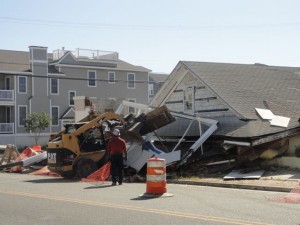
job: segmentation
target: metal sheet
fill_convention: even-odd
[[[234,170],[227,175],[223,177],[224,180],[241,179],[261,179],[259,178],[263,175],[264,171],[265,170],[251,171],[253,172],[244,173],[239,170]]]
[[[272,112],[271,110],[265,109],[255,108],[255,109],[262,119],[265,119],[270,120],[275,116]]]
[[[278,116],[274,116],[272,120],[270,122],[271,125],[283,127],[288,127],[288,126],[290,119],[289,117]]]
[[[151,152],[145,150],[141,150],[141,148],[139,149],[135,149],[131,151],[128,151],[128,159],[126,163],[126,165],[131,167],[135,169],[138,173],[146,163],[148,159],[152,157],[154,154]]]
[[[166,160],[166,165],[167,165],[171,164],[180,160],[181,154],[181,150],[176,150],[178,151],[168,152],[170,153],[157,154],[156,156],[158,157]]]

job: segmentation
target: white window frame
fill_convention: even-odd
[[[51,125],[54,126],[59,126],[59,106],[51,106]],[[53,113],[53,109],[56,108],[57,108],[57,124],[53,124],[53,116],[54,118]]]
[[[50,93],[53,95],[59,95],[59,79],[57,78],[50,78]],[[52,92],[52,88],[53,86],[52,81],[55,80],[57,81],[57,92]]]
[[[25,126],[25,122],[27,114],[27,105],[18,105],[18,126],[20,127],[24,127]],[[21,108],[25,108],[24,124],[21,124],[20,110]]]
[[[74,99],[71,99],[71,93],[75,93],[74,94],[73,98],[76,97],[76,91],[70,90],[68,92],[68,98],[69,106],[74,106],[75,105],[75,101],[74,104],[71,104],[71,100],[74,101]]]
[[[18,94],[27,94],[27,77],[25,76],[18,76]],[[25,79],[25,85],[24,83],[25,89],[25,91],[20,91],[20,79],[23,78]]]
[[[135,89],[135,73],[127,73],[127,88],[130,89]],[[133,81],[129,80],[129,78],[132,74],[133,76]],[[131,84],[132,82],[133,86],[132,88],[130,84]]]
[[[137,108],[133,107],[128,106],[128,113],[136,114],[134,113],[136,113],[136,109]],[[130,98],[128,98],[128,102],[132,102],[135,103],[136,101],[136,99]],[[132,111],[134,112],[131,112]]]
[[[97,74],[95,70],[88,70],[87,75],[87,81],[88,87],[97,87]],[[94,73],[95,76],[93,77],[95,78],[91,78],[90,76],[90,73]],[[95,83],[95,85],[90,85],[90,81],[94,81]]]
[[[111,71],[109,71],[108,74],[108,83],[115,83],[115,72]],[[113,79],[111,79],[110,75],[113,75]]]

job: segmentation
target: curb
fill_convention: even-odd
[[[292,188],[285,187],[271,186],[267,186],[249,185],[242,184],[222,183],[210,182],[192,181],[188,181],[168,180],[168,183],[179,184],[193,185],[206,186],[216,187],[229,188],[245,189],[254,190],[268,191],[281,192],[290,192],[294,189]]]

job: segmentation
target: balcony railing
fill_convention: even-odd
[[[13,101],[14,99],[14,90],[0,90],[0,100],[2,100]]]
[[[0,123],[0,134],[3,133],[1,134],[7,133],[9,134],[14,133],[14,123]]]

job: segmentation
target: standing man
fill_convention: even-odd
[[[111,166],[112,186],[116,185],[117,180],[120,186],[121,184],[122,186],[123,178],[123,157],[124,155],[126,161],[127,159],[127,153],[125,141],[120,137],[120,131],[117,129],[115,129],[112,134],[113,134],[112,138],[109,140],[107,149],[110,156]]]

